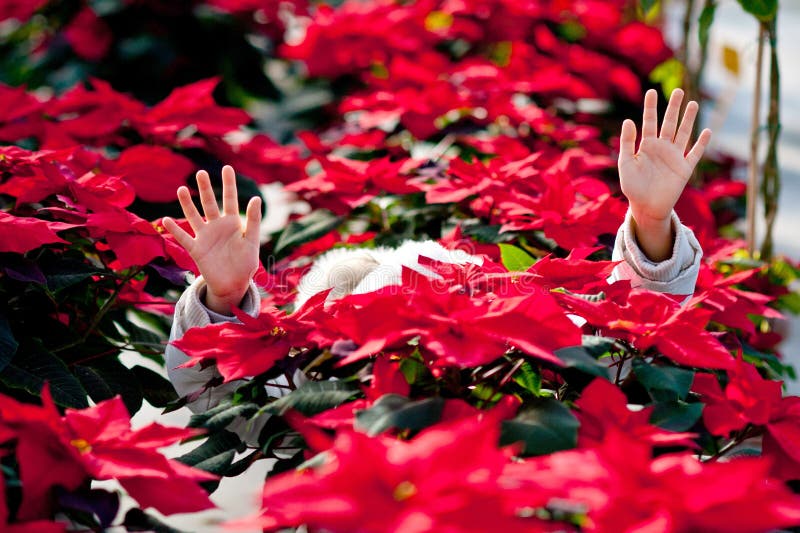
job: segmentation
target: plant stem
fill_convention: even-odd
[[[122,278],[121,282],[117,285],[112,293],[109,297],[103,304],[95,315],[89,326],[82,336],[76,340],[53,349],[51,353],[57,353],[79,345],[83,344],[99,325],[104,316],[112,307],[125,284],[141,272],[142,267],[138,267]]]
[[[773,253],[773,230],[777,212],[781,186],[777,150],[781,127],[780,116],[780,76],[777,51],[777,14],[769,23],[761,23],[765,28],[770,44],[770,83],[769,104],[767,121],[768,141],[767,153],[763,167],[763,178],[761,188],[764,204],[764,211],[766,230],[761,249],[761,258],[766,260],[770,259]]]
[[[748,166],[747,211],[747,231],[746,236],[750,258],[754,256],[756,244],[756,230],[755,226],[758,183],[758,157],[760,134],[760,108],[761,96],[763,51],[765,35],[765,29],[763,23],[759,29],[756,68],[756,77],[753,100],[753,106],[751,124],[751,132],[750,155]]]

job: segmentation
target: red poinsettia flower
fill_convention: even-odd
[[[184,156],[177,154],[166,148],[158,146],[136,145],[123,151],[117,160],[107,162],[104,168],[109,174],[114,174],[122,178],[132,186],[138,198],[150,202],[170,202],[175,200],[177,187],[186,184],[186,176],[195,169],[194,163]]]
[[[190,358],[179,367],[188,368],[202,362],[214,361],[225,382],[258,375],[271,369],[277,361],[285,357],[293,346],[303,345],[305,340],[296,321],[277,308],[264,310],[255,318],[237,309],[232,309],[241,322],[237,323],[224,322],[190,329],[183,336],[172,343]]]
[[[7,533],[28,533],[32,532],[39,533],[64,533],[68,524],[43,520],[21,521],[15,521],[15,523],[9,523],[9,511],[6,502],[5,479],[0,475],[0,528]]]
[[[46,385],[42,391],[42,406],[23,404],[9,397],[0,396],[0,441],[15,440],[23,487],[23,498],[18,519],[46,517],[51,487],[59,485],[71,491],[88,479],[117,479],[143,507],[151,506],[164,513],[191,512],[214,507],[197,482],[216,479],[213,475],[166,458],[156,450],[197,434],[196,430],[164,427],[154,423],[135,431],[130,428],[130,417],[121,399],[117,397],[83,410],[68,409],[64,417],[60,417]]]
[[[783,397],[781,382],[762,378],[755,367],[745,362],[740,356],[735,368],[728,371],[729,382],[723,391],[715,375],[700,373],[696,374],[692,389],[699,394],[706,405],[703,411],[703,420],[708,430],[714,435],[727,436],[732,432],[742,430],[749,424],[764,430],[763,445],[763,455],[773,460],[773,475],[782,479],[800,479],[800,397]]]
[[[507,459],[506,453],[497,448],[498,424],[494,416],[485,416],[483,421],[473,417],[427,429],[408,442],[382,437],[372,438],[359,432],[341,431],[327,453],[328,458],[321,467],[278,475],[264,485],[262,514],[258,519],[249,521],[249,526],[269,529],[307,524],[312,528],[336,532],[465,531],[545,531],[543,524],[536,518],[521,518],[504,502],[503,486],[497,482]]]
[[[47,130],[41,133],[43,146],[51,148],[66,148],[79,144],[87,144],[102,146],[118,140],[118,132],[122,126],[145,111],[145,105],[131,97],[114,90],[109,83],[92,77],[89,81],[91,90],[79,84],[60,96],[47,102],[44,106],[45,113],[56,121]]]
[[[89,61],[100,61],[107,53],[113,40],[113,36],[110,28],[90,7],[86,6],[70,21],[64,31],[64,36],[77,55]]]
[[[587,320],[589,324],[600,328],[604,334],[627,340],[636,348],[642,352],[654,347],[662,354],[679,364],[694,367],[728,369],[733,368],[735,361],[725,347],[709,332],[704,329],[711,315],[711,311],[694,307],[684,307],[666,295],[641,289],[632,289],[623,301],[618,302],[610,299],[597,302],[590,302],[581,298],[565,294],[556,294],[557,298],[571,310]]]
[[[40,131],[42,120],[40,116],[42,104],[37,98],[26,92],[25,87],[10,87],[0,83],[0,140],[12,142],[36,135]],[[2,20],[2,7],[0,7],[0,20]],[[3,147],[2,150],[8,150],[8,147]]]
[[[120,209],[110,209],[102,212],[90,214],[87,219],[87,227],[93,237],[104,238],[110,248],[116,256],[116,261],[111,263],[113,267],[123,269],[135,266],[145,265],[157,257],[170,258],[179,266],[188,270],[195,270],[194,263],[185,251],[172,240],[165,237],[164,233],[157,230],[153,224],[127,211]]]
[[[769,462],[759,458],[738,459],[728,463],[703,463],[691,454],[671,454],[652,459],[649,445],[633,439],[615,428],[608,432],[600,447],[561,452],[519,463],[511,463],[506,468],[507,484],[515,483],[520,490],[518,504],[543,505],[540,494],[550,495],[550,503],[574,512],[583,509],[587,515],[583,529],[596,532],[627,531],[656,531],[669,533],[712,532],[756,533],[797,523],[800,518],[800,499],[776,479],[768,476]]]
[[[406,194],[418,191],[418,187],[408,182],[408,177],[403,174],[415,165],[412,161],[404,160],[393,162],[386,158],[377,159],[369,161],[358,161],[330,156],[324,159],[318,160],[322,167],[322,171],[287,185],[287,190],[301,193],[305,199],[318,206],[329,208],[336,213],[348,213],[354,208],[364,204],[383,191],[394,194]]]
[[[344,364],[401,344],[419,335],[421,346],[434,357],[436,364],[466,367],[482,364],[501,356],[512,345],[532,355],[559,365],[560,361],[552,352],[557,348],[580,344],[580,332],[549,294],[541,292],[491,300],[483,297],[474,298],[464,290],[464,286],[443,280],[434,280],[408,269],[403,269],[403,286],[390,286],[368,294],[347,297],[338,304],[339,309],[335,314],[336,328],[359,347],[342,360]],[[547,330],[531,326],[531,324],[548,324]],[[456,274],[465,267],[453,266]]]
[[[634,439],[643,441],[652,445],[667,446],[677,445],[695,447],[692,439],[696,434],[688,433],[678,433],[665,430],[650,424],[649,420],[653,407],[636,410],[629,410],[625,395],[618,387],[603,379],[598,378],[588,385],[575,403],[579,410],[576,415],[581,424],[578,436],[578,446],[582,448],[590,448],[601,444],[607,431],[611,428],[618,429]]]
[[[19,217],[0,211],[0,252],[12,252],[22,254],[46,244],[69,242],[58,236],[56,232],[76,227],[78,225],[59,222],[53,222],[31,217]]]
[[[755,323],[750,319],[749,315],[759,316],[776,319],[780,319],[784,316],[776,310],[766,305],[770,302],[774,301],[775,297],[757,292],[738,289],[735,285],[746,283],[759,273],[760,269],[750,269],[726,276],[714,269],[709,264],[705,263],[701,266],[698,278],[696,292],[697,298],[704,306],[715,310],[712,320],[732,328],[737,328],[747,335],[752,336],[756,334]]]
[[[8,19],[16,19],[22,22],[27,22],[34,13],[48,3],[49,0],[10,0],[0,5],[0,21],[4,21]]]
[[[71,445],[78,452],[81,464],[93,479],[117,479],[126,490],[143,508],[152,507],[165,514],[201,511],[214,507],[207,494],[197,483],[217,479],[214,475],[167,458],[156,450],[197,434],[197,430],[163,426],[154,422],[136,431],[130,428],[130,416],[120,397],[115,397],[88,409],[68,409],[63,419],[64,428],[63,435],[70,441],[62,443]]]
[[[176,144],[183,147],[204,146],[202,139],[198,139],[191,135],[178,135],[189,128],[204,136],[218,137],[237,130],[250,121],[250,116],[242,109],[218,106],[213,98],[212,93],[219,82],[219,78],[210,78],[174,89],[163,101],[133,120],[133,126],[144,136],[165,144]]]
[[[594,248],[576,248],[571,251],[566,258],[560,259],[549,255],[537,261],[525,273],[531,275],[536,282],[551,289],[560,287],[572,291],[583,293],[600,292],[608,286],[608,279],[615,266],[620,262],[608,261],[592,261],[585,258],[602,248],[596,247]]]

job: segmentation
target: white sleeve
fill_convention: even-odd
[[[201,370],[199,364],[188,368],[176,368],[190,358],[173,345],[172,341],[179,339],[191,328],[222,322],[238,322],[237,317],[223,315],[210,310],[203,304],[206,288],[206,284],[202,277],[198,277],[196,281],[189,286],[176,303],[174,317],[168,344],[165,353],[165,363],[169,379],[179,396],[185,396],[201,389],[210,380],[220,375],[213,365]],[[232,393],[242,383],[237,381],[209,389],[187,405],[193,412],[203,412],[216,405],[219,401]],[[260,305],[260,294],[252,280],[241,305],[242,310],[252,316],[257,316]]]
[[[691,229],[683,225],[674,210],[672,214],[672,225],[675,238],[671,257],[661,262],[651,262],[637,244],[632,224],[631,214],[629,210],[617,234],[612,259],[617,260],[625,260],[613,270],[610,281],[630,279],[633,287],[640,287],[659,292],[676,295],[690,295],[694,293],[702,256],[702,249]]]

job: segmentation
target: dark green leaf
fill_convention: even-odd
[[[312,416],[326,410],[337,406],[354,396],[358,391],[357,387],[352,383],[341,381],[310,381],[283,397],[262,408],[262,411],[280,415],[292,408],[307,416]]]
[[[355,425],[357,429],[364,431],[371,436],[377,435],[391,428],[418,430],[431,426],[440,420],[445,401],[439,397],[432,397],[417,401],[411,401],[407,398],[396,394],[386,394],[375,401],[370,408],[357,412]]]
[[[128,334],[128,339],[135,349],[147,352],[157,351],[163,353],[166,347],[165,340],[162,336],[148,329],[143,328],[130,321],[126,320],[119,324]]]
[[[257,412],[257,405],[252,403],[239,404],[235,405],[228,402],[223,402],[205,413],[192,415],[189,422],[189,427],[202,427],[214,431],[221,430],[226,427],[238,417],[248,419]]]
[[[116,394],[103,379],[97,371],[90,367],[81,365],[74,365],[73,370],[74,374],[79,380],[91,399],[96,403],[112,398]]]
[[[515,234],[512,232],[501,233],[500,230],[503,226],[499,225],[493,225],[473,224],[463,228],[463,234],[474,238],[481,242],[494,243],[506,242],[514,239]]]
[[[196,466],[200,464],[231,452],[236,452],[242,442],[236,434],[228,431],[220,431],[209,436],[207,440],[198,447],[179,457],[177,459],[183,463],[192,466]]]
[[[695,424],[702,414],[704,404],[700,403],[688,403],[681,401],[671,402],[656,403],[650,418],[651,423],[665,429],[678,432],[685,431],[689,429]]]
[[[535,259],[522,249],[512,245],[503,243],[500,243],[499,246],[501,254],[501,262],[510,272],[522,272],[526,271],[535,263]]]
[[[164,408],[170,403],[178,399],[178,396],[169,380],[168,380],[156,372],[147,368],[138,365],[131,368],[137,379],[145,400],[155,407]]]
[[[707,45],[710,27],[714,20],[717,4],[712,2],[704,7],[698,20],[698,35],[700,44],[703,48]]]
[[[342,218],[334,215],[329,211],[323,209],[319,209],[297,220],[291,222],[283,231],[278,238],[274,250],[274,254],[279,254],[286,249],[311,241],[324,235],[334,229],[342,222]]]
[[[653,365],[637,358],[633,363],[633,369],[639,382],[645,387],[653,400],[657,402],[682,400],[686,398],[694,378],[694,371],[675,367]]]
[[[0,371],[2,371],[12,360],[18,348],[18,344],[14,336],[7,318],[0,317]]]
[[[97,274],[102,274],[106,272],[98,269],[85,261],[69,258],[44,266],[44,272],[48,289],[53,292],[57,292],[77,284]]]
[[[525,455],[541,455],[573,448],[577,445],[577,431],[580,423],[566,406],[554,399],[539,399],[530,407],[525,409],[512,420],[502,422],[500,442],[502,446],[518,442],[523,442]]]
[[[744,10],[762,21],[767,22],[773,19],[777,13],[778,7],[778,0],[737,0]]]
[[[152,515],[146,513],[142,510],[138,508],[133,508],[126,513],[123,525],[126,531],[131,532],[135,532],[172,533],[184,533],[181,531],[165,524]]]
[[[58,404],[66,407],[83,408],[88,407],[87,393],[79,381],[69,370],[65,363],[55,355],[47,350],[37,342],[32,342],[27,345],[25,350],[19,350],[16,355],[0,374],[0,380],[9,387],[23,389],[32,394],[38,396],[45,382],[48,382],[54,401]]]
[[[596,359],[613,351],[616,343],[616,339],[594,335],[582,335],[582,347],[587,350],[592,357]]]
[[[587,349],[581,346],[573,346],[556,350],[554,354],[563,361],[566,368],[574,368],[588,374],[608,379],[610,379],[609,368],[596,360]]]
[[[91,362],[89,366],[93,368],[115,394],[120,394],[131,416],[138,412],[142,404],[143,396],[141,388],[135,374],[115,357],[111,357]]]

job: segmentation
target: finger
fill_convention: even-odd
[[[642,129],[642,138],[652,137],[656,137],[657,133],[657,92],[653,89],[649,89],[646,94],[644,101],[644,107]]]
[[[249,200],[246,210],[246,220],[245,237],[252,242],[258,242],[260,234],[261,212],[261,197],[255,196]]]
[[[685,153],[690,139],[699,107],[695,101],[691,101],[687,105],[680,127],[675,138],[675,144],[680,147],[683,153]]]
[[[223,190],[222,194],[223,204],[223,213],[226,215],[238,215],[239,213],[237,190],[235,173],[232,167],[227,165],[222,168],[222,176]]]
[[[704,129],[701,133],[696,142],[686,157],[686,160],[693,169],[701,159],[705,149],[709,143],[712,133],[710,129]]]
[[[672,93],[665,112],[660,134],[660,138],[673,141],[678,126],[678,122],[680,114],[681,103],[683,98],[684,92],[680,89],[675,89]]]
[[[635,155],[636,133],[636,127],[634,122],[627,118],[623,123],[620,138],[620,161],[624,161],[630,159]]]
[[[185,217],[196,234],[201,227],[203,226],[204,222],[191,197],[191,195],[187,187],[182,186],[177,190],[178,199],[183,211]]]
[[[201,202],[206,220],[213,220],[219,217],[220,214],[219,209],[210,180],[208,173],[203,170],[197,171],[196,178]]]
[[[190,252],[194,244],[194,240],[192,236],[182,228],[170,217],[163,217],[162,222],[164,227],[187,252]]]

